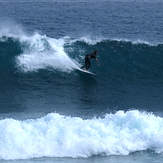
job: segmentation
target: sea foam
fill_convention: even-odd
[[[69,72],[75,68],[77,68],[79,65],[76,61],[70,58],[68,53],[66,53],[64,49],[64,45],[66,40],[65,37],[63,37],[59,39],[52,38],[42,34],[39,33],[41,32],[35,32],[31,33],[24,30],[24,28],[20,25],[10,20],[7,20],[0,23],[0,40],[4,42],[9,38],[13,40],[19,41],[22,52],[21,54],[15,57],[16,65],[16,66],[20,71],[27,72],[36,71],[40,69],[45,69],[50,68],[61,71],[68,72]],[[14,29],[12,28],[14,25]]]
[[[40,69],[52,68],[58,70],[66,72],[70,71],[74,68],[76,68],[78,67],[78,63],[74,60],[70,58],[66,52],[64,50],[64,38],[57,39],[46,37],[48,36],[37,34],[39,33],[35,33],[33,36],[29,37],[25,40],[25,48],[23,54],[17,57],[17,64],[20,69],[26,72],[31,71],[36,71]]]
[[[41,157],[70,157],[74,158],[83,157],[89,157],[93,155],[127,155],[132,152],[146,150],[150,149],[158,153],[163,152],[163,126],[162,128],[163,119],[152,114],[144,113],[135,110],[126,112],[122,111],[119,111],[114,114],[106,114],[104,118],[82,119],[78,117],[71,117],[65,116],[55,113],[48,114],[47,116],[37,119],[30,119],[22,121],[11,119],[4,119],[0,121],[0,159],[6,159],[4,160],[15,159],[23,159]]]

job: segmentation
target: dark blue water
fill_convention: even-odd
[[[162,2],[152,2],[148,1],[144,2],[114,2],[110,1],[100,2],[85,2],[21,1],[0,1],[0,114],[1,118],[0,123],[0,160],[6,162],[15,162],[23,160],[22,162],[71,162],[75,161],[82,162],[129,162],[133,163],[140,162],[155,162],[159,163],[162,157],[163,145],[162,137],[163,133],[162,125],[163,121],[162,101],[163,93],[163,43],[162,39],[163,21]],[[100,65],[99,67],[93,59],[91,61],[92,65],[89,70],[97,74],[97,76],[91,76],[75,70],[84,64],[84,56],[89,53],[96,50],[99,52],[98,58]]]

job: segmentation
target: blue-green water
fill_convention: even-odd
[[[73,2],[69,1],[65,2],[43,1],[0,1],[0,114],[1,118],[0,123],[0,161],[6,163],[10,162],[15,163],[19,162],[28,163],[43,162],[47,163],[56,162],[89,162],[134,163],[138,162],[147,163],[154,162],[158,163],[162,160],[163,144],[162,138],[163,134],[163,113],[162,109],[163,103],[162,99],[163,93],[163,45],[161,33],[163,29],[163,14],[162,10],[163,6],[163,2],[117,2],[108,1],[102,2]],[[97,49],[99,53],[98,58],[100,65],[99,67],[93,59],[91,61],[92,65],[89,70],[97,74],[97,76],[92,76],[75,71],[74,69],[84,64],[84,56]]]

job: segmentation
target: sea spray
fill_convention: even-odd
[[[21,69],[22,70],[26,72],[31,71],[36,71],[40,69],[52,68],[55,69],[62,71],[68,72],[69,71],[73,68],[77,67],[77,65],[65,52],[63,47],[64,43],[64,40],[62,39],[55,39],[49,38],[45,36],[42,36],[38,34],[32,36],[32,40],[28,40],[28,48],[25,49],[24,53],[17,57],[17,63],[18,65]]]

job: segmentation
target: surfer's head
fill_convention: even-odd
[[[97,55],[98,53],[98,51],[94,51],[93,54]]]

